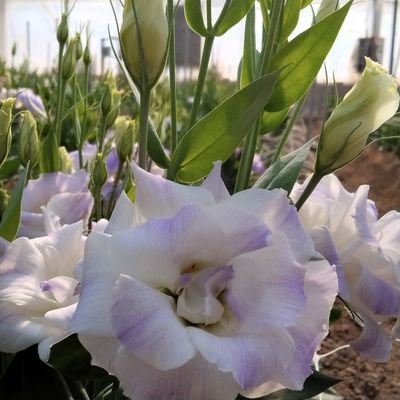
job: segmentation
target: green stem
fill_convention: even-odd
[[[193,105],[188,129],[189,129],[195,124],[199,110],[203,91],[207,73],[209,63],[213,44],[214,40],[214,36],[210,36],[205,38],[202,55],[199,73]]]
[[[272,164],[278,160],[279,159],[283,149],[289,137],[294,125],[298,118],[302,110],[306,97],[307,96],[303,96],[303,98],[298,101],[295,106],[287,124],[282,135],[281,139],[275,152],[272,160]]]
[[[103,149],[104,142],[106,131],[106,116],[102,116],[100,119],[100,123],[98,139],[98,153],[102,153]]]
[[[300,210],[303,205],[308,198],[316,187],[324,175],[320,174],[314,173],[300,197],[297,201],[295,205],[298,211],[299,210]]]
[[[147,153],[148,128],[148,122],[150,107],[150,89],[145,88],[141,92],[140,106],[139,127],[139,166],[144,169],[146,169]]]
[[[84,100],[83,121],[83,128],[81,132],[81,136],[79,145],[78,149],[79,159],[79,163],[81,170],[83,167],[83,156],[82,152],[83,146],[87,136],[87,118],[88,102],[88,98],[87,98],[89,90],[89,72],[90,72],[89,68],[90,67],[85,65],[85,74],[84,91],[83,96]]]
[[[63,54],[65,45],[63,43],[59,43],[58,66],[57,90],[56,116],[54,126],[54,133],[57,140],[58,145],[60,145],[60,132],[61,118],[64,101],[65,84],[63,81],[62,72],[62,68]]]
[[[175,38],[175,24],[173,20],[174,8],[174,0],[168,0],[168,14],[170,21],[171,30],[169,48],[169,67],[170,87],[170,91],[171,119],[171,154],[173,154],[176,148],[178,143],[177,126],[177,107],[176,84],[176,61]]]
[[[97,187],[95,193],[96,214],[96,220],[99,221],[102,217],[102,200],[101,191],[101,187]]]
[[[235,192],[243,190],[248,187],[251,173],[251,168],[257,144],[260,120],[258,119],[251,131],[247,133],[239,165],[238,173],[235,184]],[[281,20],[280,16],[283,8],[284,2],[282,1],[275,1],[272,3],[271,18],[268,33],[261,55],[261,60],[258,66],[256,76],[258,78],[267,73],[272,55],[275,48],[274,44],[278,33],[280,29]]]
[[[255,150],[256,148],[259,130],[259,120],[258,120],[246,137],[241,156],[239,166],[237,177],[235,182],[235,186],[234,191],[236,193],[242,190],[247,189],[251,172]]]

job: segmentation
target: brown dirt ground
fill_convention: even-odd
[[[382,364],[369,361],[362,357],[352,349],[345,349],[327,357],[322,360],[322,371],[343,381],[335,386],[335,390],[346,400],[400,400],[400,341],[393,345],[392,357],[390,361]],[[370,198],[375,201],[381,215],[392,209],[400,211],[400,159],[392,153],[382,151],[376,146],[371,146],[356,160],[337,173],[344,186],[352,192],[361,184],[370,184]],[[352,339],[358,336],[360,329],[347,315],[331,326],[331,331],[323,346],[323,353],[348,343]]]

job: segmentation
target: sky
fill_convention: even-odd
[[[53,65],[56,58],[58,45],[56,41],[54,32],[60,13],[60,0],[7,0],[6,17],[6,26],[7,54],[11,53],[11,45],[16,41],[18,49],[16,60],[16,64],[20,63],[23,59],[29,56],[33,67],[42,69],[46,69]],[[366,37],[371,33],[372,19],[370,4],[372,0],[358,0],[352,7],[337,41],[327,59],[327,69],[330,76],[334,73],[337,81],[352,82],[355,78],[354,62],[359,38]],[[108,0],[76,0],[76,4],[70,18],[70,31],[86,31],[87,25],[91,34],[91,45],[93,49],[95,62],[95,70],[100,71],[100,42],[108,40],[108,25],[114,34],[116,33],[114,17]],[[240,60],[243,46],[242,41],[244,27],[242,23],[233,28],[223,37],[216,40],[212,57],[212,62],[217,65],[225,77],[235,79],[237,67]],[[390,38],[392,22],[392,1],[378,0],[384,2],[381,29],[381,35],[385,37],[384,43],[383,62],[386,66],[389,62],[390,46],[391,42]],[[307,8],[302,13],[297,33],[309,27],[312,19],[311,11]],[[106,60],[106,67],[116,67],[116,61],[111,57]],[[224,0],[213,0],[215,6],[214,13],[218,15],[220,8],[219,4]],[[119,15],[121,11],[118,0],[114,0]],[[321,72],[319,79],[325,80],[325,73]]]

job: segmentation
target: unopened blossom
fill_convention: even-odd
[[[346,165],[359,155],[365,148],[369,134],[377,129],[394,115],[398,109],[400,96],[397,88],[398,84],[395,78],[389,74],[383,66],[366,57],[366,66],[360,78],[335,109],[324,125],[319,141],[315,167],[316,173],[324,175],[330,173]]]
[[[362,335],[350,344],[364,355],[377,361],[386,361],[390,358],[391,344],[391,337],[400,337],[400,331],[397,327],[390,333],[385,330],[382,323],[393,317],[398,317],[400,312],[400,213],[393,210],[379,219],[375,205],[368,197],[368,185],[361,185],[354,194],[346,191],[336,176],[331,174],[324,177],[299,212],[301,220],[314,239],[317,250],[338,267],[340,293],[364,322]],[[304,189],[304,185],[296,187],[291,197],[296,200]]]
[[[80,170],[71,175],[59,172],[47,173],[43,174],[36,180],[30,180],[25,188],[23,193],[21,223],[18,236],[25,236],[31,238],[43,236],[55,229],[57,229],[66,224],[71,224],[81,220],[86,224],[91,213],[93,205],[93,198],[88,189],[88,175],[84,170]]]
[[[1,243],[0,278],[0,352],[15,353],[35,344],[39,344],[38,351],[41,359],[47,361],[51,346],[69,335],[68,324],[75,310],[78,298],[79,283],[75,276],[75,267],[83,254],[84,240],[82,236],[82,222],[78,222],[72,225],[65,226],[47,236],[33,239],[19,238],[8,244]]]
[[[17,95],[17,100],[21,102],[26,109],[31,112],[35,115],[47,119],[47,114],[42,100],[40,96],[35,94],[32,89],[27,88],[23,88],[18,91]]]
[[[104,232],[92,232],[88,238],[82,265],[82,281],[80,302],[71,324],[71,330],[78,333],[83,344],[91,353],[93,362],[118,377],[126,395],[133,399],[148,400],[233,400],[241,392],[250,395],[264,394],[281,386],[298,390],[302,388],[304,381],[311,373],[312,356],[327,333],[329,312],[337,292],[337,277],[334,268],[315,251],[313,243],[299,221],[295,207],[290,205],[283,190],[250,189],[230,196],[220,177],[220,164],[217,165],[203,184],[197,187],[179,185],[135,167],[136,203],[132,204],[126,196],[122,195]]]

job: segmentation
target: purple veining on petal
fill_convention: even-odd
[[[357,284],[356,291],[359,298],[365,306],[375,314],[387,316],[393,316],[398,314],[400,310],[400,294],[399,290],[377,277],[369,271],[364,268]]]

